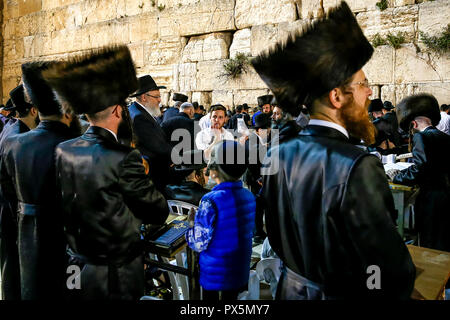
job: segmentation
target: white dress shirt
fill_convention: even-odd
[[[348,139],[349,137],[349,135],[346,129],[342,126],[336,123],[328,121],[315,119],[310,119],[308,125],[315,125],[328,127],[333,128],[339,131],[344,134]]]

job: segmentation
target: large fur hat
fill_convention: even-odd
[[[188,98],[189,97],[185,95],[180,93],[174,93],[172,99],[174,101],[179,101],[183,103],[183,102],[187,102]]]
[[[30,62],[22,65],[22,71],[23,75],[22,78],[26,92],[32,103],[39,111],[41,113],[46,116],[58,114],[61,114],[61,108],[56,98],[52,89],[47,82],[43,79],[42,74],[43,71],[58,63],[54,61],[45,62],[41,61],[39,62]]]
[[[72,58],[67,61],[60,63],[42,73],[44,77],[56,91],[56,95],[61,104],[67,104],[78,114],[86,113],[91,114],[102,111],[108,107],[118,104],[123,104],[128,96],[137,90],[138,86],[138,82],[134,66],[128,46],[121,45],[101,48],[92,50],[85,54]]]
[[[24,88],[22,84],[21,84],[12,90],[11,90],[9,94],[11,98],[11,100],[16,110],[21,113],[25,113],[26,111],[32,107],[32,105],[25,101],[24,90]]]
[[[269,87],[276,97],[279,104],[284,110],[290,112],[293,116],[297,116],[301,105],[309,106],[316,98],[320,97],[336,87],[341,85],[356,72],[363,67],[373,54],[373,48],[365,37],[354,16],[346,2],[342,2],[339,6],[330,9],[324,17],[306,26],[301,32],[290,36],[286,43],[278,43],[272,50],[259,56],[252,60],[252,64],[262,79]]]
[[[436,126],[440,121],[441,117],[438,102],[435,97],[429,94],[424,93],[410,96],[405,98],[397,105],[396,109],[396,113],[399,125],[403,131],[408,132],[410,123],[418,116],[423,116],[429,118],[431,121],[433,126]]]
[[[257,97],[257,102],[259,107],[261,107],[265,105],[266,104],[270,104],[272,103],[273,95],[265,95]]]

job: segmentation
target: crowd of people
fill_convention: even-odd
[[[388,182],[420,186],[420,191],[415,207],[420,245],[450,252],[450,216],[445,206],[450,200],[450,174],[447,155],[441,151],[450,148],[450,109],[428,94],[410,95],[395,106],[391,102],[368,98],[373,94],[362,68],[374,53],[347,4],[343,2],[303,31],[252,60],[252,64],[272,93],[232,108],[217,101],[205,108],[182,93],[172,92],[169,109],[161,104],[161,87],[148,74],[137,78],[129,48],[121,45],[96,49],[63,61],[35,61],[22,64],[22,81],[10,94],[10,98],[1,109],[0,158],[0,254],[3,300],[65,299],[72,300],[113,299],[137,300],[145,293],[144,252],[141,231],[143,225],[163,225],[169,214],[167,200],[179,200],[199,207],[187,217],[190,226],[185,239],[191,249],[199,253],[200,282],[205,300],[234,300],[248,285],[252,245],[264,242],[282,262],[282,272],[276,295],[276,299],[344,299],[385,298],[408,299],[413,291],[416,270],[408,250],[395,225],[397,215]],[[379,156],[412,152],[412,165],[405,170],[385,172]],[[376,265],[381,271],[381,287],[374,289],[367,286],[367,268]],[[81,287],[71,291],[67,286],[68,266],[79,266]],[[256,102],[258,108],[248,107]]]

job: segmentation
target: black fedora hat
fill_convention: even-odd
[[[24,112],[32,107],[33,107],[33,105],[25,101],[24,90],[24,88],[22,84],[21,84],[15,88],[10,92],[10,96],[13,104],[14,104],[15,108],[18,112]]]
[[[149,75],[146,75],[139,78],[138,77],[139,86],[138,90],[132,95],[129,96],[132,97],[136,97],[140,95],[149,91],[157,90],[162,89],[166,89],[166,87],[164,86],[157,86],[157,85],[153,78]]]
[[[271,125],[271,119],[269,114],[265,113],[261,113],[255,116],[255,122],[254,129],[266,129],[270,127]]]
[[[384,101],[383,105],[383,109],[390,110],[394,109],[395,108],[391,102],[389,101]]]
[[[368,112],[375,112],[382,111],[382,110],[384,107],[382,102],[381,99],[380,99],[376,98],[378,99],[373,99],[370,104],[368,110]]]

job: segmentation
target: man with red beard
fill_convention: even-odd
[[[306,27],[283,44],[279,44],[270,52],[264,53],[252,61],[253,66],[274,94],[281,109],[297,117],[302,105],[306,105],[311,115],[309,125],[294,138],[269,150],[264,166],[279,162],[278,170],[264,176],[262,194],[266,204],[266,225],[270,244],[283,263],[283,267],[276,299],[408,299],[413,289],[415,277],[415,269],[408,251],[396,229],[393,219],[395,210],[393,200],[381,162],[374,156],[353,145],[350,141],[350,137],[361,139],[368,145],[374,142],[375,130],[368,117],[369,97],[372,93],[365,75],[361,69],[373,54],[373,48],[364,36],[352,12],[346,3],[342,2],[338,7],[330,9],[326,16]]]

